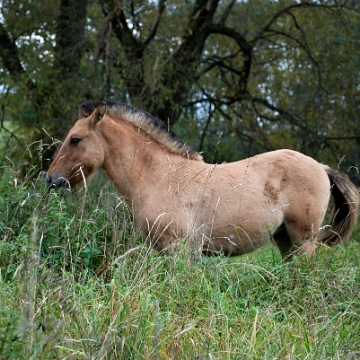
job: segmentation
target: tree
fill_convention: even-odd
[[[354,120],[359,112],[359,75],[358,71],[359,17],[360,3],[352,0],[305,1],[285,0],[278,1],[262,0],[243,1],[195,0],[185,2],[134,0],[119,1],[107,0],[91,3],[86,0],[48,0],[42,2],[2,0],[3,19],[0,25],[0,75],[5,86],[2,96],[3,115],[22,125],[38,140],[43,136],[42,127],[58,138],[62,137],[74,119],[75,106],[88,99],[109,98],[131,103],[152,113],[176,129],[184,139],[190,139],[194,145],[204,151],[207,160],[223,161],[251,155],[261,151],[284,147],[297,149],[324,161],[337,162],[345,154],[357,153],[360,129]]]
[[[7,89],[2,99],[3,117],[7,116],[20,125],[23,133],[35,142],[46,135],[41,129],[47,124],[52,123],[49,130],[55,136],[62,137],[67,129],[69,122],[65,120],[72,117],[73,111],[73,103],[68,101],[77,93],[75,84],[80,81],[80,70],[81,62],[85,48],[85,26],[88,0],[61,0],[60,3],[51,0],[43,2],[23,1],[11,1],[3,0],[2,5],[2,15],[5,21],[0,24],[0,56],[3,62],[2,81]],[[39,160],[37,155],[29,154],[35,163]],[[20,146],[21,155],[23,150]],[[51,149],[50,154],[55,150]]]

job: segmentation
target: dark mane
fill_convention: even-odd
[[[171,151],[196,160],[203,160],[200,154],[193,150],[179,139],[176,134],[169,129],[164,123],[149,113],[141,109],[118,102],[110,100],[97,100],[93,101],[89,101],[79,106],[79,117],[89,117],[95,109],[103,103],[105,102],[108,107],[107,111],[109,115],[120,118],[129,122],[130,122],[153,137],[162,144],[168,147]]]

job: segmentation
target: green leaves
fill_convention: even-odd
[[[280,148],[297,149],[335,167],[344,154],[348,159],[347,167],[357,162],[359,131],[357,121],[360,92],[358,68],[359,6],[358,2],[300,2],[291,0],[275,1],[258,0],[221,2],[217,0],[185,2],[126,2],[121,6],[115,1],[90,2],[86,0],[61,2],[51,0],[40,1],[2,1],[3,20],[0,26],[0,82],[1,122],[10,121],[15,124],[18,150],[13,159],[46,166],[56,147],[47,147],[43,157],[29,156],[23,140],[28,144],[45,138],[42,127],[56,139],[62,139],[76,117],[76,107],[87,99],[116,99],[145,109],[165,122],[181,132],[181,138],[199,150],[204,150],[206,160],[222,162],[247,157],[259,152]],[[6,142],[10,135],[3,130]]]

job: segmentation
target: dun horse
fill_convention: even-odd
[[[142,233],[157,249],[165,250],[177,244],[180,239],[199,245],[205,255],[221,252],[228,256],[240,255],[255,250],[272,238],[277,245],[283,258],[288,259],[294,254],[306,253],[311,257],[317,243],[335,245],[350,234],[357,221],[358,207],[358,191],[345,173],[330,168],[301,153],[289,150],[280,150],[266,153],[233,163],[223,164],[206,164],[201,156],[183,143],[159,121],[147,112],[112,101],[105,102],[94,101],[80,105],[80,118],[69,132],[47,173],[47,188],[55,188],[63,186],[72,187],[83,184],[97,169],[103,168],[132,211],[136,223]],[[320,229],[329,202],[330,194],[335,198],[331,225]]]

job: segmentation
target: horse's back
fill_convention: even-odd
[[[262,198],[262,202],[270,205],[273,211],[281,208],[285,216],[291,216],[295,212],[319,212],[323,213],[327,207],[330,195],[330,182],[323,165],[312,158],[301,153],[291,150],[283,149],[258,155],[246,160],[241,161],[241,170],[239,176],[243,176],[247,188],[258,196]]]
[[[239,184],[244,188],[247,187],[249,191],[255,192],[259,195],[261,193],[265,197],[277,202],[280,195],[293,198],[304,193],[316,195],[319,191],[324,194],[329,193],[329,189],[330,183],[323,165],[312,158],[301,153],[291,150],[284,149],[260,154],[250,158],[236,162],[227,164],[218,172],[219,179],[233,179],[234,183]]]

